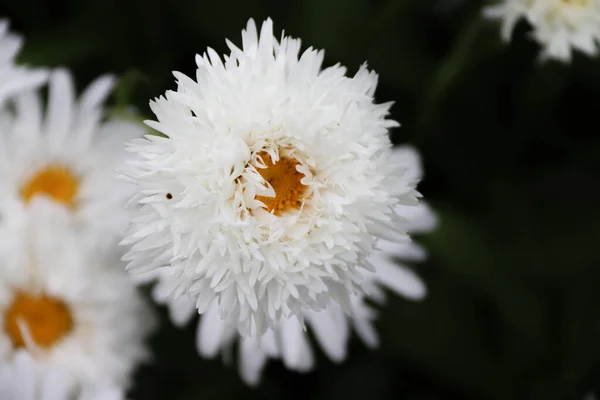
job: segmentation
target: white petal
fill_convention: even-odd
[[[96,79],[95,81],[91,83],[81,96],[79,103],[79,112],[82,114],[86,114],[95,109],[101,106],[108,96],[113,88],[115,83],[115,78],[109,75],[105,75]]]
[[[313,368],[313,356],[312,351],[306,337],[306,335],[296,317],[281,322],[280,331],[280,338],[283,360],[286,367],[299,372],[307,372]]]
[[[60,369],[56,368],[49,371],[43,382],[40,392],[41,394],[41,400],[58,400],[56,399],[64,400],[68,399],[73,387],[73,377],[64,369]]]
[[[267,359],[266,355],[259,346],[259,345],[255,337],[253,338],[242,338],[239,349],[240,355],[240,374],[243,380],[249,385],[254,386],[258,384],[263,369]]]
[[[207,312],[200,318],[199,324],[196,335],[196,343],[198,351],[202,356],[211,358],[215,356],[224,344],[225,323],[218,313],[218,308],[215,301],[209,308]]]
[[[312,311],[307,313],[307,318],[309,319],[311,328],[314,331],[316,338],[325,352],[333,361],[340,362],[346,358],[346,353],[348,338],[348,323],[343,312],[338,308],[331,307],[319,312]],[[341,318],[335,315],[341,313]]]
[[[414,272],[403,266],[383,258],[381,258],[376,266],[376,272],[375,276],[380,283],[393,290],[398,294],[413,300],[421,300],[426,296],[427,290],[423,281]]]
[[[50,75],[49,96],[47,111],[47,117],[45,127],[45,131],[50,141],[50,145],[55,151],[62,147],[73,122],[73,117],[74,99],[75,91],[73,85],[73,78],[67,70],[61,69],[57,69]]]

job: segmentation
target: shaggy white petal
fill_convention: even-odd
[[[501,0],[502,3],[484,8],[484,15],[488,18],[502,20],[502,38],[508,42],[517,22],[522,18],[528,21],[534,29],[531,35],[543,48],[541,59],[554,59],[570,63],[573,48],[594,57],[598,52],[600,40],[600,0]]]
[[[157,120],[147,124],[163,134],[132,141],[128,149],[134,154],[122,176],[138,187],[131,204],[137,214],[123,243],[131,247],[125,258],[132,274],[145,274],[166,267],[172,297],[191,296],[200,315],[217,306],[219,317],[245,335],[261,334],[271,328],[293,331],[287,319],[302,326],[306,310],[318,312],[335,303],[346,313],[352,314],[351,299],[364,291],[364,276],[373,268],[367,259],[381,238],[396,243],[407,242],[404,207],[417,207],[420,195],[415,189],[421,171],[407,167],[415,163],[415,150],[406,148],[393,152],[387,130],[399,124],[387,118],[391,103],[377,104],[373,101],[378,76],[363,66],[351,77],[340,64],[322,69],[323,52],[311,48],[301,53],[299,40],[283,36],[279,41],[275,38],[271,19],[264,22],[259,31],[251,19],[242,34],[242,49],[227,41],[231,53],[221,59],[212,48],[197,58],[196,81],[176,72],[177,88],[150,103]],[[286,183],[280,187],[262,174],[286,162],[294,166],[276,177]],[[309,366],[311,361],[285,349],[284,359],[291,366]],[[279,209],[266,203],[282,201],[289,198]]]
[[[426,250],[412,241],[397,243],[381,239],[369,259],[376,272],[364,272],[366,295],[360,295],[349,298],[350,317],[337,303],[332,303],[320,311],[304,310],[303,315],[308,330],[312,331],[318,344],[332,361],[339,362],[345,360],[352,327],[369,348],[378,347],[379,340],[373,323],[377,315],[376,311],[366,300],[377,303],[385,302],[385,291],[381,288],[388,288],[410,300],[419,300],[426,296],[426,287],[420,278],[405,265],[396,263],[396,259],[404,261],[423,261],[426,257]],[[200,317],[197,336],[199,354],[205,357],[214,357],[220,352],[226,355],[234,343],[239,340],[238,348],[240,377],[249,385],[256,385],[268,359],[282,359],[287,368],[304,373],[314,367],[312,352],[307,334],[297,320],[281,321],[261,336],[254,332],[248,337],[240,336],[235,326],[227,324],[219,315],[217,303],[212,303],[205,314]],[[158,279],[154,292],[154,299],[159,303],[168,305],[171,310],[191,301],[184,295],[176,298],[171,295],[178,279],[170,274],[170,268],[164,268],[142,276],[144,281]],[[422,202],[417,206],[399,206],[405,219],[402,223],[408,233],[427,233],[437,226],[437,218],[429,206]],[[422,176],[420,157],[414,148],[401,147],[394,150],[396,157],[395,168],[404,170],[407,175],[416,179]],[[187,320],[196,314],[194,307],[183,307],[181,316],[176,317],[172,312],[171,317]]]

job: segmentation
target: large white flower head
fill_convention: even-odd
[[[22,46],[22,39],[20,36],[10,33],[8,29],[9,25],[8,21],[4,19],[0,19],[0,107],[7,98],[21,91],[33,88],[42,84],[47,80],[47,71],[40,69],[31,69],[15,65],[15,59]]]
[[[57,206],[68,210],[83,232],[92,236],[94,240],[115,238],[120,240],[129,222],[129,215],[124,209],[125,203],[132,193],[130,185],[116,179],[115,171],[126,155],[124,147],[125,142],[144,133],[144,128],[139,124],[120,118],[106,119],[102,105],[105,98],[109,95],[114,79],[108,76],[102,77],[91,84],[77,101],[72,76],[65,70],[59,69],[51,73],[47,106],[43,108],[40,94],[33,91],[21,94],[15,98],[10,107],[0,110],[0,209],[7,214],[23,213],[33,199],[41,198]]]
[[[542,59],[551,58],[567,62],[571,61],[573,49],[578,50],[588,55],[593,56],[597,54],[600,37],[600,1],[596,0],[505,0],[500,4],[488,7],[483,12],[490,18],[503,20],[502,33],[503,40],[508,41],[516,24],[521,18],[525,18],[533,27],[532,37],[544,47]]]
[[[71,375],[79,387],[86,392],[108,387],[126,388],[129,384],[134,367],[149,356],[144,341],[153,325],[153,319],[150,310],[121,266],[118,253],[101,250],[82,240],[67,212],[35,198],[27,212],[27,217],[17,228],[3,221],[0,225],[0,327],[0,363],[11,363],[20,351],[27,350],[42,370],[47,371],[62,367]],[[10,236],[13,240],[3,240]]]
[[[351,297],[352,318],[348,316],[337,303],[332,303],[320,311],[306,310],[302,313],[307,325],[329,358],[335,362],[342,362],[346,357],[352,326],[369,347],[378,346],[378,337],[372,323],[378,312],[366,302],[367,297],[371,302],[382,303],[386,300],[382,286],[412,300],[421,300],[426,294],[425,284],[408,267],[395,261],[411,262],[424,260],[426,251],[413,241],[399,244],[381,240],[378,245],[379,250],[369,257],[377,272],[365,274],[366,294]],[[264,366],[269,358],[281,359],[287,368],[301,372],[314,368],[314,358],[307,332],[296,317],[283,320],[262,335],[240,336],[237,330],[220,318],[218,304],[214,303],[200,319],[197,335],[198,352],[205,357],[213,357],[220,353],[226,356],[230,355],[234,343],[238,342],[239,368],[243,380],[250,385],[257,384]],[[154,286],[153,295],[157,302],[167,304],[173,322],[177,325],[187,324],[195,312],[194,301],[188,296],[173,298],[170,294],[169,274],[158,274],[158,284]],[[431,232],[437,222],[436,217],[426,204],[416,206],[400,206],[402,214],[408,218],[404,226],[409,233]],[[394,150],[394,154],[408,170],[407,174],[420,180],[421,171],[418,153],[409,147],[401,147]]]
[[[51,370],[44,370],[27,351],[19,351],[15,356],[12,361],[0,363],[0,398],[4,400],[124,400],[124,392],[118,388],[106,388],[94,390],[90,392],[82,391],[65,368],[58,367]]]
[[[206,312],[214,303],[227,324],[234,324],[243,334],[261,333],[278,321],[295,315],[302,322],[304,309],[321,310],[333,301],[351,314],[351,297],[362,292],[365,273],[373,268],[367,260],[379,238],[400,241],[408,240],[401,224],[402,217],[393,211],[398,204],[418,205],[415,181],[406,177],[393,158],[388,129],[398,124],[386,118],[391,103],[374,104],[373,97],[378,77],[364,66],[352,77],[345,76],[346,69],[338,65],[321,70],[323,52],[309,49],[299,57],[300,41],[283,36],[278,42],[273,35],[271,19],[263,23],[259,36],[253,19],[242,33],[243,49],[227,41],[231,54],[222,61],[212,49],[197,59],[196,82],[177,72],[178,88],[150,104],[159,121],[148,123],[165,135],[134,140],[129,149],[137,156],[123,172],[138,188],[133,203],[141,206],[124,242],[133,246],[126,256],[130,272],[141,274],[165,267],[173,282],[173,296],[191,295],[200,314]]]

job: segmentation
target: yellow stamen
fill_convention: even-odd
[[[299,164],[294,158],[282,157],[274,164],[269,156],[266,152],[262,152],[258,155],[261,156],[267,168],[257,168],[258,172],[266,181],[270,183],[275,192],[275,197],[256,196],[255,199],[264,203],[268,212],[272,212],[278,216],[291,209],[299,209],[302,204],[302,200],[306,187],[300,182],[304,175],[295,169]]]
[[[27,204],[31,199],[37,195],[45,195],[50,197],[57,202],[64,204],[72,208],[74,207],[79,187],[79,182],[76,176],[68,169],[61,165],[51,165],[39,171],[30,179],[23,186],[21,190],[21,196]]]
[[[4,316],[4,328],[7,334],[16,348],[24,348],[26,344],[21,331],[19,321],[23,321],[27,327],[33,340],[36,345],[44,348],[49,348],[72,330],[73,326],[73,320],[69,309],[65,303],[60,300],[45,295],[33,296],[22,292],[18,292],[15,297],[12,304],[7,309]]]

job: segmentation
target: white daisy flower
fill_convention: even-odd
[[[144,340],[153,324],[149,309],[120,265],[118,254],[98,251],[80,238],[76,230],[71,229],[72,220],[66,210],[58,209],[40,199],[33,199],[27,213],[27,218],[17,231],[9,224],[0,224],[0,338],[0,363],[11,363],[20,350],[28,350],[43,370],[51,371],[56,368],[65,368],[85,391],[109,387],[126,388],[129,384],[134,367],[148,356]],[[6,236],[12,236],[13,240],[5,241]]]
[[[130,272],[141,274],[166,266],[173,279],[173,297],[189,293],[201,315],[216,303],[221,317],[244,333],[263,332],[279,320],[295,316],[302,322],[305,309],[321,310],[334,300],[347,313],[352,313],[351,297],[363,291],[364,274],[373,269],[368,260],[379,238],[397,242],[408,240],[401,223],[404,218],[393,211],[398,204],[417,206],[416,181],[408,178],[392,156],[388,129],[398,124],[386,118],[391,103],[376,104],[372,101],[378,77],[363,66],[354,77],[345,77],[346,69],[338,65],[322,70],[323,51],[308,49],[299,57],[300,41],[283,36],[278,42],[273,35],[271,19],[264,22],[259,36],[253,19],[242,33],[243,50],[228,42],[231,52],[223,62],[211,48],[204,57],[197,56],[197,82],[177,72],[178,88],[150,104],[159,121],[147,123],[167,136],[151,136],[133,141],[129,149],[136,155],[123,174],[138,186],[134,203],[141,206],[124,242],[133,246],[126,256]]]
[[[600,1],[596,0],[503,0],[502,3],[484,8],[484,14],[489,18],[502,20],[502,37],[505,41],[509,41],[513,30],[516,24],[521,18],[525,18],[533,27],[532,37],[543,47],[542,59],[551,58],[567,62],[571,60],[573,48],[591,56],[597,55],[600,36]]]
[[[381,304],[385,299],[384,286],[411,300],[421,300],[426,294],[425,285],[412,271],[402,264],[397,264],[394,259],[406,261],[422,261],[426,255],[425,250],[413,242],[398,244],[380,240],[379,246],[382,251],[373,254],[370,259],[377,271],[365,275],[368,296],[356,296],[351,299],[352,318],[348,317],[339,305],[333,303],[321,311],[306,310],[303,314],[308,326],[329,358],[338,363],[345,359],[352,326],[369,347],[376,347],[379,342],[372,322],[376,316],[376,310],[366,304],[366,298]],[[315,367],[310,343],[306,332],[297,318],[283,320],[263,335],[240,336],[234,326],[228,325],[220,316],[217,303],[213,303],[207,312],[201,317],[197,333],[197,350],[202,356],[211,358],[221,352],[226,357],[230,354],[234,343],[238,340],[239,364],[240,374],[245,382],[251,385],[258,383],[262,369],[269,358],[281,358],[287,368],[301,372],[307,371]],[[172,298],[170,290],[169,274],[158,274],[158,282],[153,291],[153,296],[158,303],[167,304],[172,319],[176,325],[185,325],[195,313],[194,301],[188,296]],[[408,218],[405,228],[411,233],[419,233],[431,231],[437,223],[436,217],[425,204],[417,206],[400,206],[402,214]],[[402,160],[408,175],[417,180],[422,177],[418,153],[411,148],[402,147],[394,150],[395,156]]]
[[[104,120],[103,102],[110,92],[114,79],[107,76],[99,78],[88,87],[77,101],[71,76],[66,70],[56,70],[51,74],[48,100],[45,115],[39,93],[29,92],[14,98],[14,107],[0,110],[0,204],[5,214],[23,213],[32,200],[39,197],[70,211],[83,233],[92,235],[95,241],[101,238],[120,238],[129,222],[130,215],[124,210],[125,203],[132,193],[130,185],[115,179],[115,170],[125,156],[124,143],[143,134],[144,128],[138,124],[122,119]]]
[[[10,363],[0,363],[0,398],[4,400],[124,400],[124,392],[117,388],[109,388],[96,390],[90,393],[81,392],[75,383],[71,375],[63,368],[58,367],[47,371],[42,370],[28,351],[18,351]]]
[[[15,59],[22,46],[22,38],[8,31],[9,25],[8,21],[4,19],[0,19],[0,105],[2,105],[7,98],[19,92],[39,86],[47,80],[47,71],[40,69],[31,69],[15,65]]]

